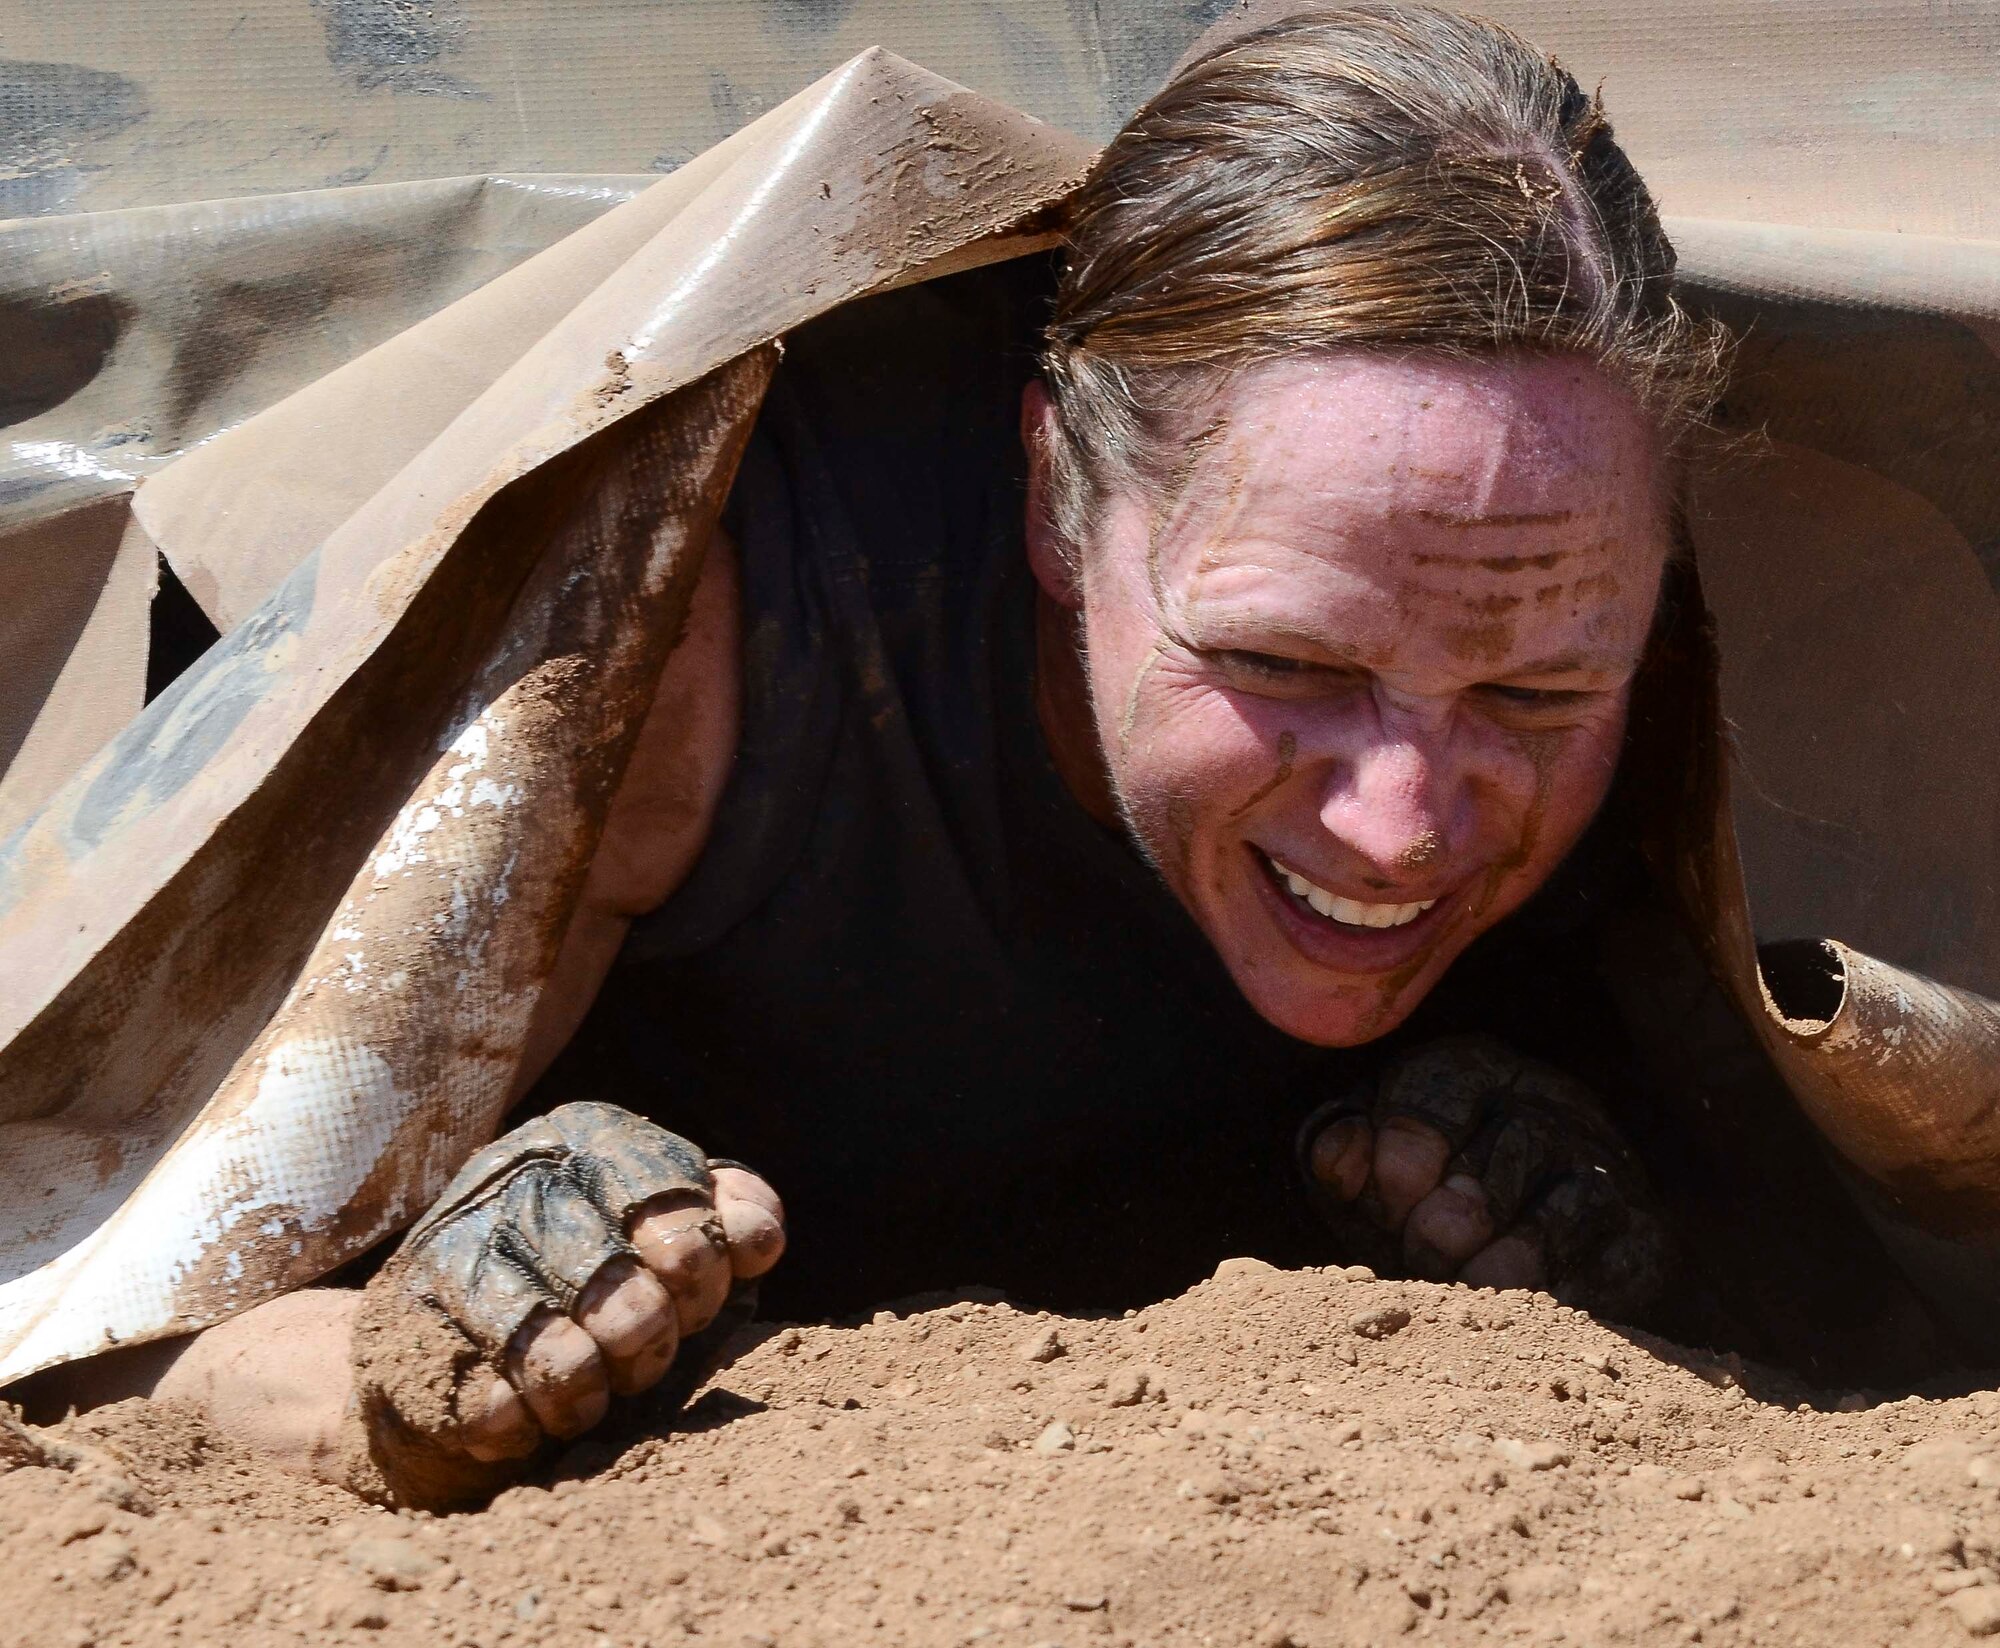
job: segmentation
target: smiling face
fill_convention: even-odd
[[[1532,895],[1582,833],[1609,788],[1669,546],[1656,437],[1625,395],[1591,364],[1569,357],[1523,357],[1476,363],[1334,355],[1259,368],[1239,378],[1204,416],[1173,497],[1110,496],[1084,552],[1080,581],[1066,577],[1043,524],[1031,525],[1031,548],[1044,588],[1079,614],[1089,707],[1113,791],[1130,832],[1207,935],[1251,1004],[1276,1027],[1314,1044],[1357,1045],[1400,1024],[1466,946]]]

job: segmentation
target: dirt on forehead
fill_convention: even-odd
[[[0,1430],[0,1643],[62,1648],[122,1644],[683,1645],[807,1648],[817,1645],[1357,1645],[1401,1642],[1947,1644],[2000,1628],[2000,1393],[1891,1401],[1791,1390],[1741,1365],[1622,1335],[1538,1296],[1383,1282],[1340,1269],[1288,1273],[1237,1260],[1185,1295],[1123,1319],[1075,1320],[966,1301],[852,1328],[758,1328],[672,1432],[580,1443],[544,1478],[471,1515],[388,1515],[331,1490],[267,1473],[179,1409],[134,1401],[45,1431]]]

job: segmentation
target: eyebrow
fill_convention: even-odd
[[[1507,678],[1516,677],[1573,674],[1616,674],[1616,666],[1606,659],[1594,659],[1582,654],[1570,653],[1527,662],[1513,667],[1504,672]]]
[[[1219,620],[1199,626],[1204,632],[1198,644],[1184,627],[1178,638],[1182,643],[1223,650],[1260,650],[1263,643],[1288,644],[1327,658],[1336,663],[1366,669],[1373,667],[1355,653],[1322,636],[1284,623],[1226,615]]]

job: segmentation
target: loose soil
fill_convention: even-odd
[[[1383,1282],[1341,1269],[1287,1273],[1236,1260],[1187,1294],[1123,1319],[1076,1320],[964,1300],[851,1327],[758,1328],[670,1430],[638,1426],[575,1446],[541,1478],[468,1515],[387,1514],[330,1489],[271,1474],[173,1405],[127,1402],[46,1430],[0,1429],[0,1644],[321,1644],[811,1647],[818,1645],[1336,1645],[1410,1642],[1948,1644],[2000,1629],[2000,1392],[1874,1402],[1866,1393],[1807,1393],[1757,1369],[1612,1330],[1538,1296]]]

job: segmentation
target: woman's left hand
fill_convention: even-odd
[[[1394,1060],[1376,1080],[1314,1113],[1299,1135],[1301,1162],[1313,1200],[1358,1253],[1391,1272],[1482,1286],[1538,1288],[1580,1308],[1627,1319],[1654,1301],[1664,1289],[1672,1267],[1672,1244],[1639,1164],[1611,1123],[1602,1101],[1583,1084],[1490,1038],[1458,1035],[1426,1044]]]

